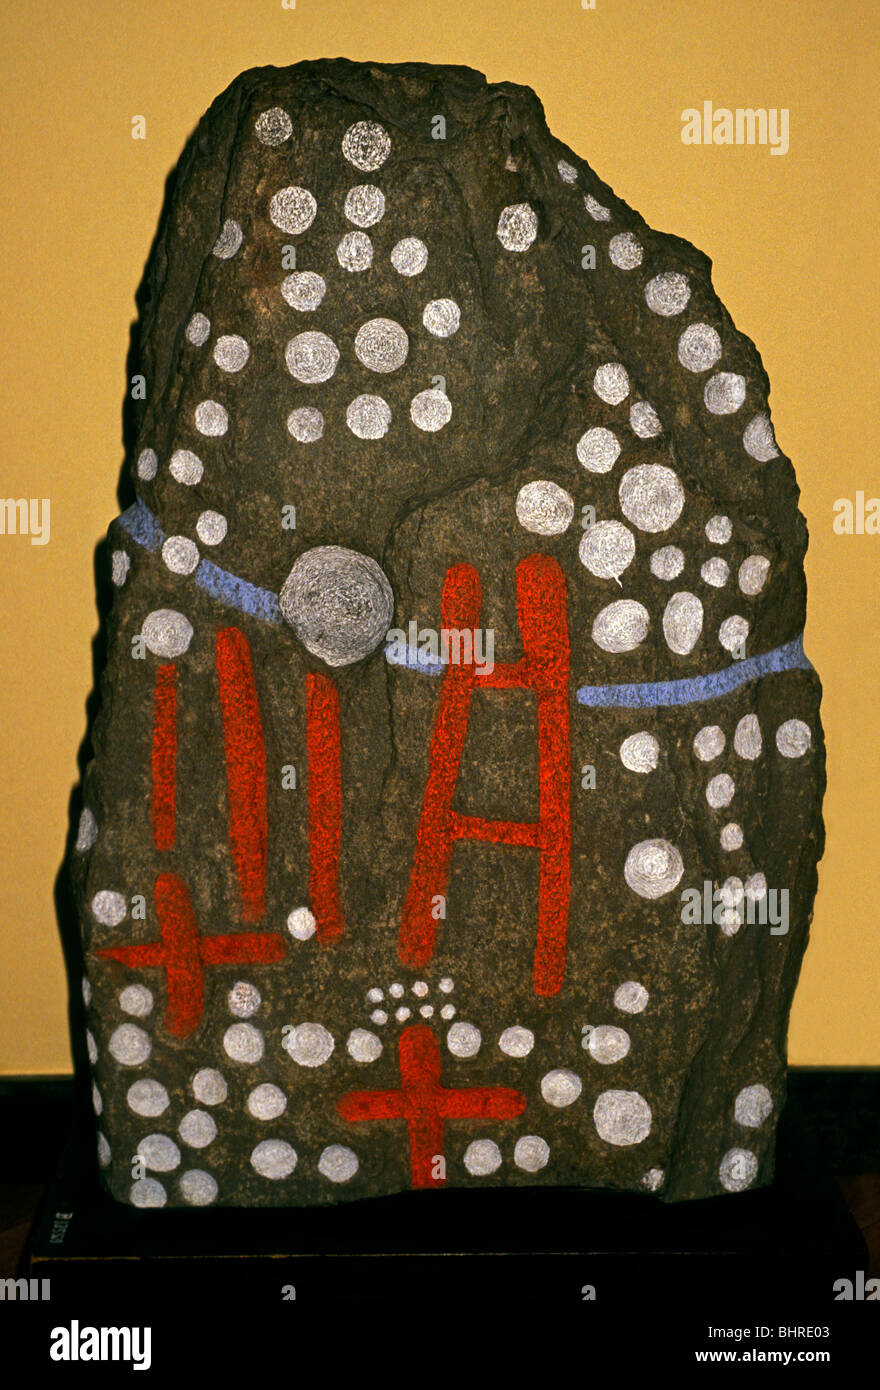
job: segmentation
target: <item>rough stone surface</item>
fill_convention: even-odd
[[[819,680],[803,656],[805,530],[793,468],[774,440],[762,361],[713,292],[708,258],[681,239],[654,231],[548,130],[534,93],[463,69],[337,61],[245,72],[212,106],[185,150],[148,269],[140,368],[149,383],[127,469],[139,500],[111,528],[115,580],[107,662],[71,866],[86,956],[86,998],[103,1176],[115,1198],[139,1206],[318,1204],[439,1185],[579,1185],[655,1193],[668,1202],[739,1191],[771,1179],[775,1123],[784,1099],[787,1019],[810,921],[823,838],[824,763]],[[442,1124],[409,1123],[401,1082],[450,1088]],[[777,917],[788,893],[788,930],[740,917],[765,903]],[[707,899],[714,920],[687,920]],[[131,1180],[138,1151],[148,1175]]]

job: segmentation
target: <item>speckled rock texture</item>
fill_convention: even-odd
[[[787,1021],[816,893],[824,770],[819,680],[803,654],[805,530],[793,468],[775,443],[762,361],[712,291],[709,260],[686,242],[654,231],[548,130],[535,94],[466,69],[332,60],[245,72],[212,106],[186,147],[148,269],[140,368],[148,383],[129,469],[138,499],[110,528],[115,588],[101,698],[71,868],[82,928],[100,1167],[114,1197],[137,1206],[325,1204],[420,1188],[548,1185],[643,1191],[677,1202],[761,1186],[772,1178],[775,1123],[784,1099]]]

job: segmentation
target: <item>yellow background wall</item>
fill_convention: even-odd
[[[291,11],[278,0],[31,0],[4,8],[1,27],[2,199],[0,418],[2,496],[51,498],[52,541],[42,548],[19,536],[0,536],[0,848],[0,1073],[67,1072],[69,1065],[64,976],[52,900],[91,677],[90,642],[95,632],[92,551],[116,512],[125,364],[135,293],[160,210],[165,179],[204,108],[244,68],[324,57],[465,64],[536,89],[551,127],[655,227],[690,239],[713,259],[716,289],[739,327],[756,341],[770,378],[776,435],[796,464],[809,531],[807,651],[823,679],[829,782],[825,813],[828,835],[813,930],[794,1010],[790,1055],[793,1064],[880,1065],[880,1011],[876,1005],[880,941],[875,914],[880,748],[878,537],[832,533],[832,504],[840,496],[880,495],[875,264],[878,18],[875,0],[600,0],[587,12],[578,0],[299,0]],[[717,106],[789,107],[791,149],[780,158],[759,147],[687,147],[680,142],[681,111],[709,99]],[[131,140],[133,115],[146,117],[147,140]]]

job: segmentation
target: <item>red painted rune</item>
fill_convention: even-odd
[[[200,935],[186,884],[176,874],[164,873],[156,879],[155,898],[160,934],[159,941],[101,949],[95,952],[99,957],[113,959],[133,969],[160,967],[166,972],[167,1008],[165,1023],[168,1032],[177,1037],[188,1037],[197,1029],[203,1014],[205,994],[205,970],[207,966],[279,962],[287,953],[284,938],[276,933],[242,933],[212,936]]]
[[[432,959],[438,923],[433,912],[437,897],[444,896],[454,841],[468,839],[536,849],[541,852],[533,981],[535,992],[545,997],[557,993],[564,979],[570,891],[571,820],[570,803],[569,649],[565,577],[554,558],[536,553],[517,565],[517,609],[524,654],[516,663],[497,664],[489,674],[478,675],[473,661],[446,664],[429,754],[429,768],[409,887],[404,905],[398,952],[403,963],[421,969]],[[453,811],[452,804],[467,732],[473,690],[533,690],[537,704],[539,819],[534,823],[490,820]],[[461,563],[448,569],[443,588],[441,628],[448,630],[475,630],[481,619],[481,585],[476,569]],[[479,649],[474,632],[470,652]]]
[[[441,1085],[442,1065],[438,1042],[430,1026],[419,1025],[405,1028],[399,1040],[400,1090],[352,1091],[342,1096],[336,1105],[340,1114],[348,1122],[387,1120],[403,1121],[408,1127],[413,1188],[439,1187],[445,1183],[445,1176],[434,1176],[435,1159],[444,1157],[444,1129],[449,1121],[464,1119],[506,1119],[518,1117],[526,1107],[526,1097],[514,1089],[497,1087],[447,1088]]]

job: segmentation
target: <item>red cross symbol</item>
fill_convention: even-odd
[[[434,1177],[433,1162],[444,1154],[444,1130],[446,1122],[457,1119],[508,1119],[520,1115],[526,1107],[526,1097],[514,1090],[500,1087],[446,1088],[441,1085],[442,1065],[438,1043],[430,1027],[420,1025],[404,1028],[399,1041],[400,1090],[384,1091],[351,1091],[342,1096],[336,1104],[342,1119],[352,1122],[390,1119],[406,1121],[409,1133],[412,1188],[436,1187],[445,1184],[445,1177]]]
[[[166,972],[167,995],[166,1029],[174,1036],[187,1037],[197,1029],[203,1013],[205,990],[205,967],[211,965],[270,963],[282,960],[286,950],[284,939],[278,933],[242,933],[213,936],[200,935],[186,884],[178,875],[167,873],[156,878],[155,899],[160,928],[160,940],[136,945],[105,948],[95,952],[100,957],[114,959],[131,968],[162,967]]]

